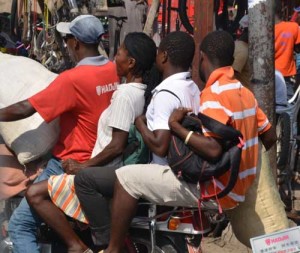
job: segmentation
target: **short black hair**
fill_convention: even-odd
[[[228,32],[224,31],[215,31],[210,33],[203,39],[203,40],[200,46],[200,51],[204,52],[207,56],[211,63],[217,67],[231,66],[233,64],[234,58],[234,47],[235,47],[233,38]]]
[[[168,55],[170,63],[174,66],[184,68],[182,69],[188,70],[191,65],[194,56],[195,50],[195,44],[193,38],[188,34],[186,32],[176,31],[177,32],[172,32],[167,35],[161,42],[159,48],[159,50],[164,51],[166,51]]]
[[[143,76],[146,71],[150,71],[155,61],[156,57],[156,45],[152,39],[144,33],[140,32],[134,32],[126,35],[124,42],[125,49],[128,51],[128,55],[133,58],[135,59],[136,63],[133,72],[137,75]]]

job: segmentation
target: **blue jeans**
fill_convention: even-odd
[[[27,202],[24,197],[17,209],[13,213],[10,219],[8,229],[9,234],[10,238],[13,243],[13,253],[40,253],[39,247],[37,241],[36,234],[37,236],[37,228],[41,223],[41,219],[37,215],[30,207]],[[58,175],[64,173],[60,162],[54,159],[50,159],[46,167],[43,171],[41,175],[34,181],[37,182],[46,180],[52,175]]]

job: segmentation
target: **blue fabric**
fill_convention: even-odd
[[[275,94],[276,110],[285,108],[288,106],[287,91],[286,83],[284,78],[282,74],[277,70],[275,70]]]
[[[94,44],[99,43],[100,37],[101,35],[105,33],[103,26],[99,19],[97,17],[90,15],[79,15],[81,16],[76,17],[70,24],[69,28],[72,35],[73,35],[80,41],[84,43],[90,44],[90,43]]]
[[[37,243],[37,237],[36,239],[37,231],[37,227],[41,224],[41,220],[33,210],[29,206],[25,198],[23,199],[18,207],[14,212],[9,222],[8,230],[10,238],[13,243],[13,253],[40,253],[39,247]],[[43,171],[41,175],[35,180],[35,183],[41,181],[46,180],[52,175],[58,175],[64,173],[61,162],[55,159],[50,159],[46,167]]]
[[[296,62],[297,74],[300,74],[300,53],[297,53],[296,56]]]

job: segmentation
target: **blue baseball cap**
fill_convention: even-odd
[[[103,35],[105,32],[102,24],[98,18],[92,15],[80,15],[70,22],[62,22],[58,23],[56,27],[57,31],[64,35],[70,34],[77,38],[80,41],[87,44],[94,44],[99,43],[101,35]]]

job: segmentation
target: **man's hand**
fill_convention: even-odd
[[[135,124],[136,128],[140,131],[141,127],[147,125],[147,120],[145,116],[146,115],[142,115],[138,116],[135,120]]]
[[[183,119],[186,114],[193,111],[191,110],[193,109],[180,107],[179,108],[174,110],[170,116],[169,119],[168,123],[171,129],[172,124],[180,123]]]
[[[78,162],[75,160],[71,159],[67,159],[62,162],[62,166],[65,172],[65,173],[73,175],[78,174],[76,173],[80,171],[80,170],[84,168],[84,165],[83,164]]]

